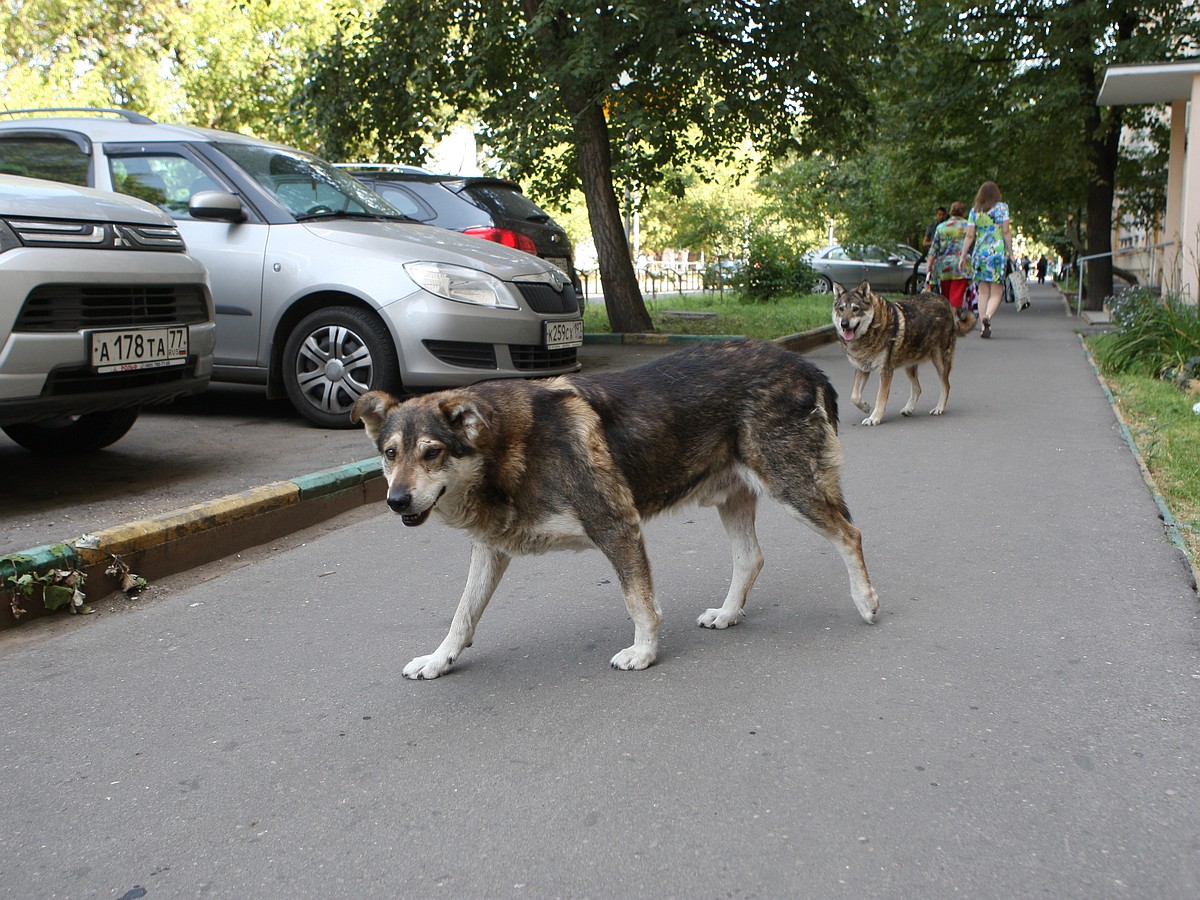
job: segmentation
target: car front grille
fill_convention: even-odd
[[[186,365],[158,368],[129,372],[106,374],[98,377],[94,369],[87,367],[64,367],[53,370],[47,378],[42,391],[43,397],[84,395],[94,393],[129,390],[191,380],[195,375],[195,357],[189,357]]]
[[[436,341],[423,341],[425,347],[440,361],[446,364],[465,368],[486,369],[498,369],[497,363],[493,344],[487,343]]]
[[[494,345],[481,343],[437,341],[425,341],[424,346],[440,361],[446,364],[460,367],[478,369],[498,369]],[[548,350],[538,345],[510,345],[509,350],[514,367],[521,372],[546,372],[574,366],[577,358],[576,348]]]
[[[550,350],[534,345],[511,345],[509,349],[515,368],[521,371],[535,372],[540,371],[551,371],[575,365],[577,356],[575,348],[567,348]]]
[[[548,284],[539,282],[515,282],[523,298],[534,312],[545,314],[577,313],[579,309],[578,298],[573,286],[566,284],[561,292]]]
[[[29,294],[13,328],[14,332],[62,333],[88,329],[202,323],[208,320],[208,310],[204,291],[197,285],[102,285],[53,284],[40,286]]]

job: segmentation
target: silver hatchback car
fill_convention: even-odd
[[[32,110],[4,114],[0,121],[0,170],[87,185],[149,200],[173,217],[191,252],[208,267],[216,313],[217,341],[213,380],[265,385],[269,396],[287,396],[302,414],[323,427],[349,427],[349,411],[358,396],[373,388],[394,391],[463,385],[487,378],[553,375],[577,370],[576,349],[584,340],[580,304],[572,285],[559,269],[531,254],[408,220],[382,198],[344,172],[308,153],[238,134],[162,124],[126,111],[89,111],[68,117]]]
[[[206,390],[211,374],[216,333],[205,268],[189,255],[171,218],[144,202],[96,190],[0,174],[0,426],[17,444],[41,452],[77,453],[100,449],[118,440],[133,426],[141,407]]]

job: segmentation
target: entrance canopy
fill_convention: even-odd
[[[1133,105],[1171,105],[1171,136],[1168,169],[1165,239],[1175,243],[1165,254],[1164,286],[1193,302],[1200,298],[1200,57],[1171,62],[1117,65],[1107,67],[1097,101],[1100,106]]]

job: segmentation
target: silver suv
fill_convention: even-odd
[[[215,336],[212,302],[203,266],[188,254],[172,219],[147,203],[101,191],[0,174],[0,428],[22,447],[43,452],[84,452],[105,447],[129,432],[141,407],[206,390],[211,374]]]
[[[582,319],[576,291],[558,268],[530,254],[410,221],[379,196],[333,165],[300,151],[237,134],[156,123],[146,117],[122,111],[90,111],[74,117],[37,117],[37,110],[9,113],[0,122],[0,170],[86,185],[141,197],[173,216],[191,251],[209,270],[219,333],[213,379],[265,385],[269,396],[287,396],[299,411],[322,427],[348,427],[350,406],[365,391],[458,386],[485,378],[551,375],[577,371],[576,349],[583,341]]]

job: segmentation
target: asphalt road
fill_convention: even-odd
[[[844,403],[845,489],[883,605],[880,625],[863,625],[849,599],[844,568],[832,548],[767,502],[758,519],[766,566],[749,601],[747,622],[722,633],[695,628],[695,616],[726,592],[728,546],[712,510],[690,510],[651,522],[646,535],[666,623],[660,663],[643,673],[614,673],[606,662],[631,636],[613,573],[598,553],[556,554],[515,561],[456,670],[433,682],[405,682],[401,666],[442,639],[467,570],[467,540],[437,523],[406,530],[385,510],[202,582],[188,583],[131,611],[0,634],[1,897],[451,897],[1147,898],[1191,900],[1200,894],[1200,615],[1190,581],[1061,307],[1036,302],[1032,311],[998,316],[995,339],[961,341],[948,414],[931,419],[932,390],[911,420],[892,412],[880,427],[864,428]],[[811,354],[846,396],[851,373],[833,346]]]
[[[261,389],[219,384],[200,396],[145,410],[129,434],[102,452],[75,458],[52,458],[27,452],[0,434],[0,555],[73,538],[80,534],[168,512],[265,484],[364,460],[372,456],[372,448],[360,429],[328,430],[310,426],[286,401],[267,401]],[[666,351],[661,347],[590,344],[580,349],[581,359],[589,371],[629,365]]]

